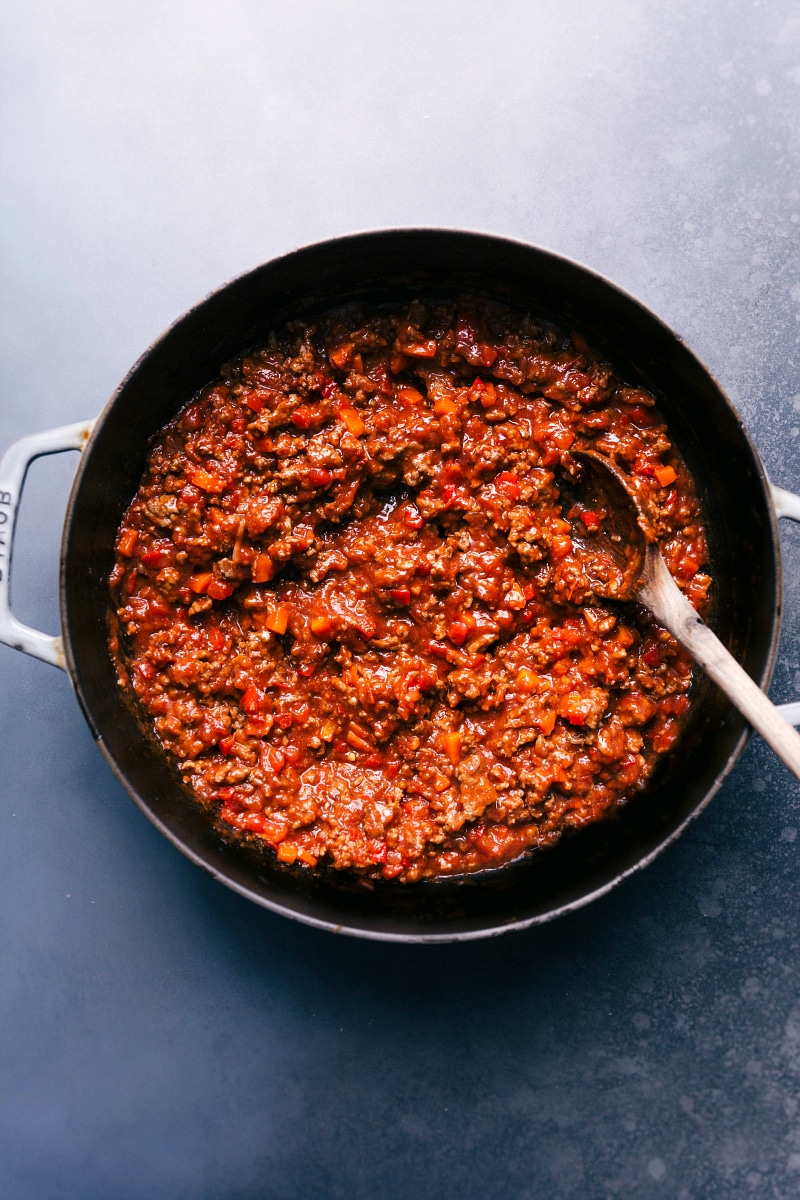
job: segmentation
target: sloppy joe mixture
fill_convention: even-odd
[[[649,393],[625,385],[579,336],[488,302],[466,299],[453,304],[340,310],[309,326],[294,324],[227,365],[157,437],[138,491],[119,528],[111,584],[116,615],[110,640],[122,686],[133,690],[155,733],[195,797],[223,831],[267,844],[284,864],[325,865],[366,876],[409,881],[494,867],[610,813],[641,789],[680,733],[690,701],[692,664],[674,640],[638,605],[602,601],[592,592],[591,545],[613,515],[565,495],[580,448],[608,455],[628,476],[646,509],[671,572],[697,608],[709,587],[704,536],[694,487]]]

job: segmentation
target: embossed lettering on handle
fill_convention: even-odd
[[[60,636],[47,635],[20,622],[12,615],[10,603],[10,579],[14,533],[17,514],[26,474],[31,462],[37,457],[69,450],[84,450],[95,421],[84,421],[52,429],[18,440],[8,447],[0,460],[0,642],[65,669],[62,640]]]

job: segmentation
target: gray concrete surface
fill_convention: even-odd
[[[612,895],[558,924],[488,943],[433,948],[382,946],[335,938],[273,917],[212,883],[166,844],[131,804],[99,757],[64,675],[0,646],[0,940],[0,1181],[7,1200],[280,1200],[384,1198],[789,1199],[800,1195],[799,785],[756,739],[713,804],[672,850]],[[655,308],[704,357],[741,409],[775,482],[800,492],[800,271],[800,13],[791,0],[561,0],[257,3],[253,0],[6,0],[0,9],[0,445],[36,429],[93,416],[140,353],[185,308],[226,279],[296,245],[357,228],[422,224],[482,228],[543,244],[604,272]],[[23,504],[14,600],[22,618],[55,630],[57,546],[74,457],[37,463]],[[772,695],[781,701],[800,697],[800,528],[785,531],[787,620]]]

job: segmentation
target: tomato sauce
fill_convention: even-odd
[[[111,586],[117,620],[110,640],[122,687],[130,689],[191,792],[222,830],[269,845],[282,863],[336,868],[406,882],[494,867],[612,812],[644,787],[657,762],[676,742],[691,702],[692,662],[641,606],[603,601],[593,594],[585,549],[609,514],[564,499],[561,488],[582,448],[606,453],[627,474],[652,522],[671,573],[698,609],[709,587],[702,519],[691,478],[649,393],[626,385],[579,335],[486,301],[463,298],[451,304],[339,309],[310,325],[293,324],[223,368],[157,437],[139,490],[119,527]]]

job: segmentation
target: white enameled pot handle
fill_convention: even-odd
[[[787,518],[800,522],[800,497],[774,484],[770,484],[772,497],[778,519]],[[792,703],[778,706],[778,710],[785,719],[793,725],[800,726],[800,700]]]
[[[27,471],[32,461],[41,456],[71,450],[83,450],[89,438],[94,424],[92,420],[47,430],[21,439],[11,444],[0,459],[0,642],[66,670],[61,636],[48,635],[23,624],[12,615],[10,604],[10,584],[12,551],[17,513]]]
[[[12,551],[16,518],[26,474],[31,462],[38,457],[70,450],[84,450],[95,421],[91,420],[55,428],[25,437],[11,444],[0,460],[0,642],[66,670],[61,637],[45,634],[26,625],[14,618],[10,605],[10,584]],[[800,522],[800,497],[771,483],[771,494],[778,518],[787,518]],[[800,725],[800,701],[778,706],[782,716],[793,725]]]

